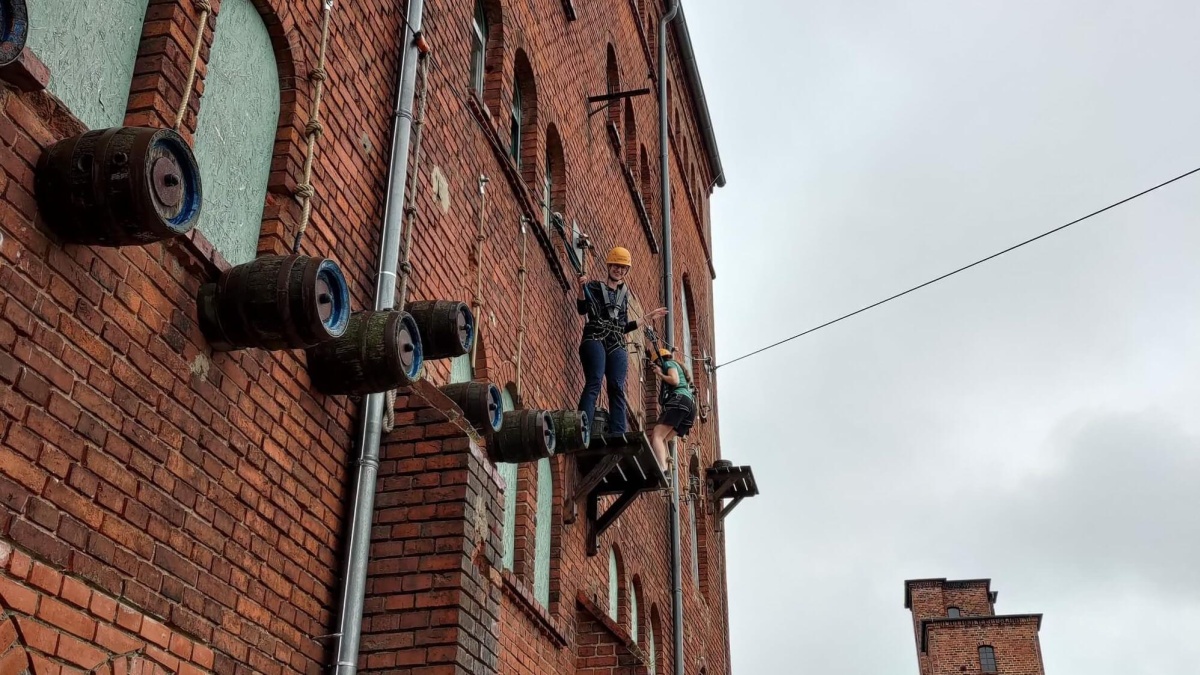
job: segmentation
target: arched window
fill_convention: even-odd
[[[607,45],[606,66],[606,90],[608,94],[618,93],[621,89],[619,68],[614,48],[611,43]],[[610,123],[620,129],[620,123],[621,107],[619,98],[608,102],[608,118]]]
[[[636,124],[632,100],[626,99],[625,103],[624,118],[624,138],[625,160],[635,178],[635,185],[638,169],[638,153]]]
[[[470,88],[482,99],[484,91],[484,78],[490,25],[486,9],[482,0],[476,0],[472,22],[470,76]]]
[[[658,663],[660,654],[659,653],[658,642],[661,635],[661,622],[658,611],[657,606],[652,606],[650,614],[650,624],[647,637],[647,655],[649,659],[649,675],[659,675]]]
[[[960,618],[961,612],[958,607],[949,607],[947,614],[948,618]]]
[[[689,521],[690,527],[692,574],[695,589],[700,590],[700,568],[699,561],[700,557],[698,515],[697,505],[700,495],[698,493],[689,495],[688,503],[690,512],[690,517]],[[699,491],[699,461],[697,456],[693,455],[690,461],[689,470],[689,487],[694,490]]]
[[[521,143],[523,131],[524,104],[522,93],[522,82],[517,80],[514,87],[511,109],[510,134],[510,155],[519,170],[521,167]]]
[[[515,53],[513,96],[510,111],[510,154],[516,166],[529,186],[536,189],[535,170],[538,163],[536,151],[537,109],[537,93],[531,65],[525,53],[519,50]]]
[[[497,469],[506,484],[503,503],[502,558],[503,569],[512,570],[514,565],[515,551],[516,512],[518,484],[518,471],[519,465],[514,463],[497,463]],[[502,390],[502,407],[505,412],[515,410],[515,397],[513,393],[512,384]]]
[[[683,324],[682,336],[680,349],[683,353],[683,365],[689,375],[693,373],[692,330],[691,326],[693,319],[693,305],[686,281],[681,285],[681,298],[680,307]]]
[[[630,605],[630,635],[634,644],[638,644],[639,638],[639,616],[640,594],[638,581],[632,578],[628,587],[628,594]]]
[[[120,2],[90,2],[79,0],[38,0],[27,3],[29,32],[26,44],[46,64],[51,74],[48,90],[60,99],[75,116],[92,129],[121,126],[125,116],[148,0],[124,0]]]
[[[552,525],[553,509],[553,472],[550,460],[546,458],[537,462],[537,491],[535,537],[534,596],[545,607],[549,606]]]
[[[989,646],[980,646],[978,649],[980,660],[981,672],[987,674],[993,674],[998,672],[997,668],[997,664],[994,647]]]
[[[616,548],[610,546],[609,567],[609,603],[608,610],[610,618],[617,622],[619,616],[620,582],[619,563]]]
[[[640,148],[640,167],[641,189],[644,204],[649,212],[651,205],[649,202],[651,198],[653,185],[653,179],[646,149],[644,143]]]
[[[198,227],[230,264],[238,265],[256,257],[280,108],[280,82],[272,43],[266,26],[251,0],[225,0],[221,5],[207,69],[195,136],[195,154],[201,171],[205,201]]]
[[[542,181],[541,200],[543,204],[543,223],[547,230],[551,228],[553,212],[557,212],[565,215],[565,195],[566,191],[565,178],[564,154],[560,136],[555,125],[549,124],[546,130],[546,148],[544,166],[544,175]]]

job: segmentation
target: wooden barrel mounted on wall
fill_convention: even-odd
[[[25,0],[0,0],[0,68],[17,60],[25,45],[29,27]]]
[[[405,308],[416,321],[421,332],[426,359],[440,359],[457,357],[470,352],[476,335],[476,319],[466,303],[456,301],[437,300],[411,302]]]
[[[602,438],[608,435],[609,429],[609,414],[607,410],[598,408],[594,412],[594,418],[591,423],[590,428],[590,433],[591,437]]]
[[[183,235],[194,227],[201,211],[202,193],[200,172],[191,148],[181,136],[172,130],[129,127],[118,127],[90,132],[60,141],[42,155],[36,171],[35,192],[45,224],[59,236],[70,243],[103,246],[143,245]]]
[[[556,433],[556,451],[565,453],[583,450],[589,446],[591,435],[591,427],[584,412],[577,410],[560,410],[550,412]]]
[[[223,273],[216,282],[201,285],[197,299],[200,328],[215,350],[225,351],[247,348],[275,350],[307,348],[337,338],[346,332],[350,319],[348,286],[341,270],[331,259],[290,254],[286,256],[264,256]]]
[[[500,429],[503,421],[503,406],[500,389],[490,382],[467,382],[452,384],[442,387],[441,391],[457,404],[477,431],[483,434],[491,434]]]
[[[422,338],[415,322],[407,312],[393,310],[389,311],[363,311],[353,313],[344,334],[339,337],[307,349],[306,354],[309,374],[316,388],[326,395],[360,395],[382,392],[410,385],[419,380],[423,372],[423,353]]]
[[[504,413],[502,426],[488,441],[489,457],[496,462],[513,463],[532,462],[553,456],[556,446],[556,432],[550,412],[538,410],[517,410]]]

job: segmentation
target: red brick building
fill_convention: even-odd
[[[1038,638],[1042,614],[996,615],[994,608],[998,593],[990,589],[990,579],[961,580],[921,579],[905,581],[905,608],[911,610],[921,675],[993,674],[1004,675],[1045,675]]]
[[[387,182],[400,54],[410,42],[403,3],[379,0],[334,3],[321,67],[323,4],[315,0],[127,0],[94,4],[70,0],[0,0],[6,10],[28,4],[29,40],[19,59],[0,71],[0,672],[318,673],[331,667],[357,451],[360,399],[317,392],[301,350],[214,350],[197,323],[197,290],[238,263],[291,250],[335,260],[347,276],[354,309],[371,308]],[[359,668],[390,673],[669,673],[719,675],[730,672],[721,483],[709,470],[720,457],[715,389],[709,194],[724,179],[683,15],[668,25],[667,100],[658,98],[658,34],[666,3],[655,0],[428,0],[421,34],[428,46],[419,150],[409,157],[412,205],[409,299],[456,299],[474,303],[481,330],[476,361],[428,362],[424,381],[396,395],[394,429],[383,437]],[[664,295],[659,149],[666,141],[671,173],[676,334],[694,378],[701,412],[693,434],[680,445],[684,650],[674,650],[667,496],[662,491],[642,491],[602,534],[577,487],[585,475],[572,457],[500,467],[438,385],[473,378],[504,386],[507,406],[574,409],[583,382],[576,352],[582,322],[575,310],[574,231],[588,233],[600,251],[617,244],[631,249],[635,313],[659,306]],[[36,186],[38,160],[56,143],[96,127],[175,127],[194,146],[205,195],[198,226],[179,238],[120,248],[75,244],[48,226]],[[628,390],[636,426],[657,414],[652,378],[634,348]],[[645,88],[650,92],[588,106],[588,96]],[[659,139],[659,106],[668,110],[671,133]]]

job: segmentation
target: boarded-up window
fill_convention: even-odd
[[[513,568],[515,547],[516,511],[518,472],[519,465],[514,463],[498,463],[497,468],[506,485],[503,505],[503,568],[509,570]],[[505,412],[515,410],[514,398],[507,386],[502,392],[502,404]]]
[[[638,593],[635,584],[631,581],[628,587],[628,593],[630,605],[630,634],[634,643],[637,644],[639,638]]]
[[[27,3],[30,30],[26,44],[50,69],[49,91],[63,101],[71,112],[89,127],[94,129],[121,126],[124,118],[148,0],[106,0],[102,2],[81,0],[38,0]]]
[[[280,107],[280,87],[277,64],[267,28],[251,0],[224,0],[221,4],[204,86],[196,132],[195,152],[201,171],[205,199],[198,227],[220,253],[233,265],[250,261],[256,256]]]
[[[464,383],[473,381],[473,368],[471,362],[471,355],[467,353],[451,359],[450,383]]]
[[[553,512],[553,470],[549,459],[542,459],[537,464],[537,489],[535,545],[534,594],[536,600],[544,606],[549,607],[551,534],[551,524]]]
[[[610,548],[609,565],[609,615],[615,622],[618,618],[619,606],[619,582],[618,563],[615,548]]]

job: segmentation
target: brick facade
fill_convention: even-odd
[[[993,673],[1000,675],[1044,675],[1039,639],[1041,615],[996,615],[994,609],[997,594],[991,590],[989,579],[967,580],[925,579],[905,581],[905,607],[911,611],[921,675],[943,675]],[[994,657],[994,669],[984,669],[982,649],[990,648]]]
[[[19,73],[5,72],[0,90],[0,671],[21,663],[37,672],[323,672],[335,629],[359,401],[314,391],[301,352],[213,352],[196,325],[196,289],[229,266],[198,230],[166,244],[108,249],[65,244],[46,232],[33,197],[34,166],[46,147],[85,128],[45,87],[35,54],[27,53]],[[540,198],[548,151],[554,158],[552,207],[589,234],[600,250],[623,244],[634,254],[630,285],[645,310],[662,304],[656,95],[641,96],[590,117],[584,98],[607,91],[614,68],[620,89],[656,89],[657,26],[664,7],[653,0],[594,2],[488,0],[490,30],[483,97],[468,92],[472,3],[428,0],[423,23],[432,50],[422,156],[418,173],[411,299],[473,299],[477,271],[482,272],[481,347],[475,375],[503,386],[517,382],[517,339],[523,334],[520,401],[529,408],[573,408],[583,383],[576,352],[581,322],[574,309],[575,278],[559,235],[543,230]],[[430,363],[426,382],[396,398],[396,429],[384,439],[360,665],[372,672],[559,674],[646,673],[652,625],[660,674],[673,668],[667,503],[662,494],[643,494],[601,539],[601,555],[586,556],[583,510],[569,498],[574,464],[555,458],[549,602],[533,598],[536,467],[521,466],[516,486],[505,486],[479,439],[435,387],[449,378],[447,362]],[[335,258],[348,276],[355,308],[371,305],[404,9],[401,2],[337,2],[314,178],[313,216],[301,252]],[[668,44],[676,295],[687,284],[694,357],[714,354],[708,199],[716,179],[699,126],[701,113],[672,38]],[[293,194],[301,176],[320,23],[320,2],[254,0],[274,41],[283,97],[258,251],[279,254],[291,243],[301,213]],[[200,9],[190,0],[149,0],[125,124],[168,126],[181,102]],[[710,501],[698,498],[699,579],[694,579],[687,522],[682,523],[686,674],[729,672],[724,543]],[[680,448],[684,476],[694,455],[701,472],[720,456],[712,380],[697,361],[695,378],[705,418]],[[204,71],[222,3],[213,0],[184,132],[189,138],[204,102]],[[628,386],[634,420],[654,419],[653,377],[634,358]],[[515,73],[522,74],[526,110],[520,168],[507,154]],[[502,499],[505,489],[518,489],[514,569],[502,568]],[[621,611],[615,623],[607,615],[608,547],[621,547]],[[523,244],[527,249],[524,327],[517,321]],[[632,639],[629,587],[638,587],[638,640]],[[481,217],[485,236],[480,266],[472,259]],[[488,176],[486,205],[481,205],[478,176]]]

